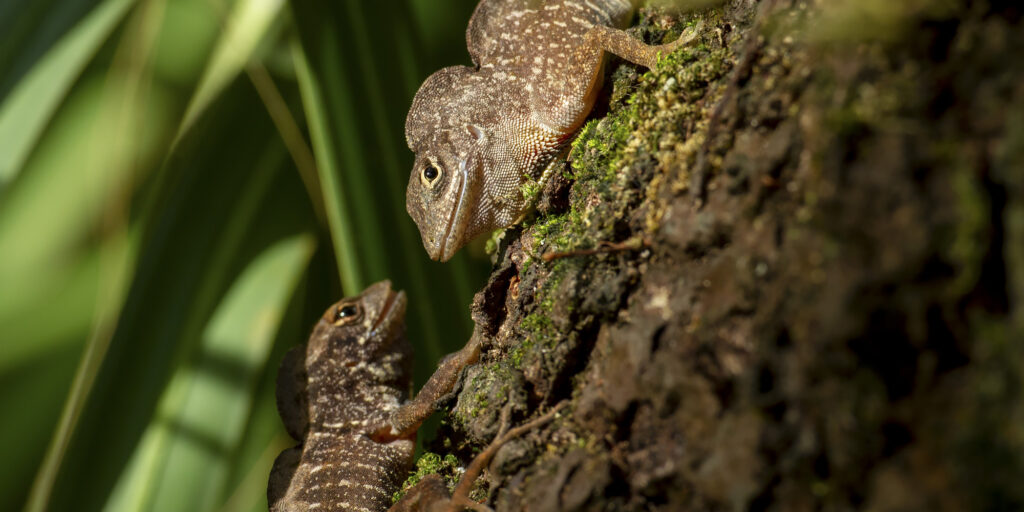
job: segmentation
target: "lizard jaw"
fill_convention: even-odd
[[[387,284],[387,295],[386,300],[371,328],[371,333],[375,334],[382,330],[390,330],[395,323],[403,320],[406,307],[406,297],[404,291],[400,291],[396,292],[390,289],[390,281]]]
[[[455,204],[447,223],[443,234],[440,238],[439,242],[430,258],[443,262],[448,261],[461,246],[460,241],[464,231],[467,217],[466,196],[466,191],[469,178],[469,173],[465,160],[459,162],[459,174],[460,182]]]

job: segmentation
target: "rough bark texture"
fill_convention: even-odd
[[[1018,1],[737,1],[687,16],[644,10],[636,34],[653,43],[703,19],[699,44],[669,58],[650,74],[616,61],[610,66],[606,101],[575,142],[567,165],[540,195],[538,213],[499,242],[493,276],[474,304],[474,318],[489,334],[482,361],[464,373],[432,450],[466,461],[493,438],[504,406],[518,423],[565,399],[570,405],[557,420],[502,447],[474,494],[498,510],[994,510],[1024,508],[1024,340],[1024,26]],[[422,471],[451,470],[459,461],[427,456]]]

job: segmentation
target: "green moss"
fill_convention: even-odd
[[[514,347],[509,357],[511,359],[513,367],[518,370],[522,369],[522,365],[525,355],[531,350],[534,345],[534,341],[530,339],[524,339]]]
[[[609,114],[603,119],[590,121],[583,127],[570,152],[572,177],[576,180],[571,196],[569,218],[549,219],[536,235],[561,251],[591,247],[614,236],[615,226],[625,209],[630,209],[628,194],[656,199],[659,186],[684,187],[688,181],[666,183],[658,175],[650,179],[649,190],[639,192],[629,184],[642,169],[637,163],[664,159],[665,153],[673,153],[668,159],[673,163],[680,160],[684,169],[692,165],[702,141],[709,107],[721,92],[720,86],[708,85],[719,83],[731,69],[735,58],[730,46],[713,48],[707,44],[713,37],[706,30],[697,43],[666,56],[655,70],[643,74],[638,83],[634,74],[613,74],[614,88],[630,91],[622,101],[612,103]],[[652,216],[644,229],[657,229],[659,205],[653,203]],[[684,139],[679,136],[681,124],[693,130]],[[552,230],[560,224],[571,228],[553,236]],[[662,166],[657,172],[664,173],[670,166]]]
[[[556,302],[557,292],[558,289],[567,275],[570,264],[568,260],[558,260],[550,270],[549,275],[539,296],[541,297],[538,309],[543,313],[550,314],[553,310]],[[567,303],[566,307],[572,303]]]
[[[567,215],[556,215],[541,219],[533,226],[534,230],[533,234],[536,241],[542,241],[557,233],[562,232]]]
[[[512,358],[516,367],[521,367],[523,360],[529,358],[535,347],[550,347],[556,344],[561,338],[560,334],[550,316],[549,312],[534,312],[524,318],[520,325],[523,341],[513,351]]]
[[[535,260],[532,256],[528,256],[521,265],[519,269],[519,273],[520,277],[528,273],[528,272],[535,262]]]
[[[471,425],[475,419],[499,410],[509,400],[512,393],[509,383],[517,381],[518,377],[508,361],[498,361],[472,372],[472,377],[467,378],[458,403],[452,412],[452,416],[455,421],[465,427]]]
[[[564,336],[552,318],[556,306],[560,309],[559,314],[566,315],[571,313],[580,299],[574,294],[560,294],[558,290],[566,276],[570,274],[572,264],[567,260],[560,260],[552,266],[542,287],[536,292],[537,303],[533,311],[521,320],[519,327],[522,334],[520,343],[512,350],[510,356],[514,368],[521,370],[524,360],[529,360],[536,347],[551,348],[563,340]]]
[[[490,405],[489,395],[487,391],[489,387],[488,382],[496,376],[496,370],[492,367],[489,371],[481,372],[474,376],[470,384],[471,387],[476,388],[476,392],[473,395],[473,404],[470,410],[470,416],[474,418],[478,417],[482,411],[487,409]]]
[[[482,411],[487,409],[489,405],[486,395],[482,394],[478,394],[476,397],[477,402],[471,412],[471,416],[475,418],[480,415]]]
[[[567,251],[593,244],[588,241],[594,237],[588,232],[588,223],[584,220],[585,216],[579,207],[571,207],[567,213],[534,218],[524,224],[531,234],[537,249],[536,255],[554,251]]]
[[[436,453],[424,452],[416,462],[416,469],[401,486],[400,490],[395,492],[392,497],[392,503],[396,503],[410,490],[428,475],[437,474],[444,478],[449,491],[453,490],[458,481],[460,471],[459,462],[453,455],[449,454],[442,457]]]
[[[523,319],[520,325],[521,328],[526,331],[531,333],[535,333],[547,330],[552,326],[552,322],[549,316],[539,313],[532,313]]]
[[[524,199],[527,204],[534,204],[542,191],[542,186],[540,182],[530,180],[526,180],[528,181],[521,186],[521,193]]]

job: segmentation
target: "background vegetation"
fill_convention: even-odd
[[[404,207],[404,190],[412,158],[404,143],[403,122],[412,95],[426,74],[443,65],[467,61],[462,31],[475,2],[446,3],[443,10],[429,0],[386,0],[369,3],[266,0],[7,0],[0,3],[0,411],[0,452],[6,456],[0,479],[0,510],[265,510],[264,483],[274,456],[288,444],[272,402],[276,365],[285,349],[304,341],[312,322],[332,302],[386,276],[410,294],[409,333],[418,354],[417,379],[424,379],[440,355],[461,345],[469,333],[468,303],[487,266],[476,251],[443,265],[428,260]]]

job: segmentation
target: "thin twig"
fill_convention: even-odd
[[[561,402],[544,414],[517,427],[509,429],[510,423],[509,419],[512,402],[510,401],[503,409],[501,415],[501,425],[498,433],[488,447],[474,458],[464,472],[455,490],[453,491],[449,510],[454,512],[466,508],[471,508],[478,511],[487,511],[489,508],[473,501],[468,498],[469,493],[476,480],[495,454],[504,444],[513,439],[552,420],[559,411],[567,405],[566,401]]]

